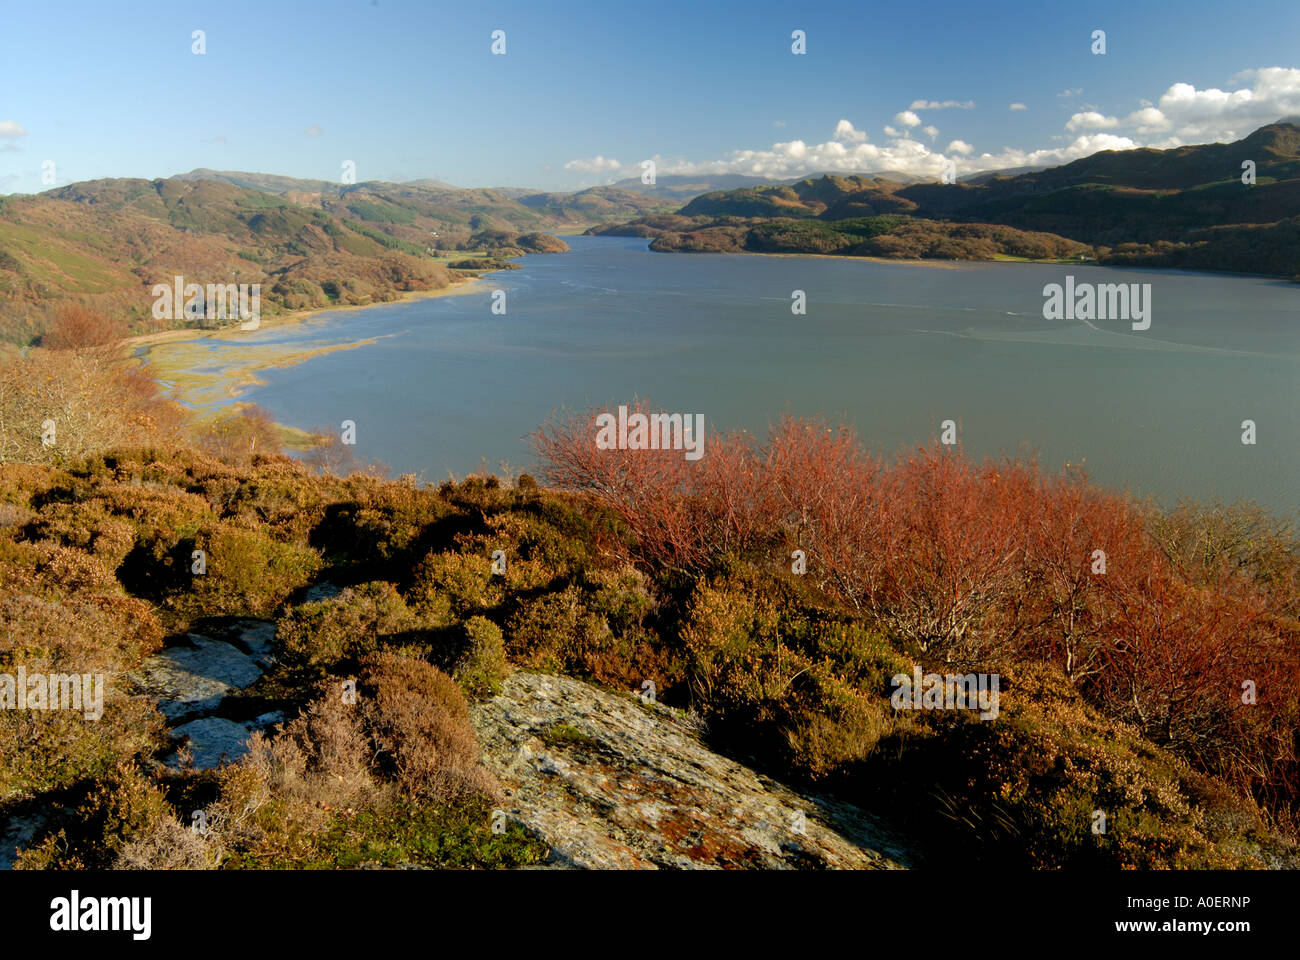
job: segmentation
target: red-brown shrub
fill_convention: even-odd
[[[829,599],[850,606],[884,627],[896,640],[929,657],[977,662],[997,658],[1052,663],[1108,714],[1136,725],[1150,739],[1272,802],[1273,810],[1296,807],[1300,625],[1297,621],[1300,545],[1247,509],[1155,514],[1123,495],[1093,486],[1074,472],[1046,476],[1035,462],[973,460],[937,444],[883,462],[868,455],[850,429],[785,417],[761,445],[745,434],[707,436],[703,460],[688,462],[679,451],[596,449],[596,410],[564,419],[553,419],[533,436],[549,482],[582,493],[617,515],[632,533],[631,559],[652,571],[701,572],[725,555],[769,551],[771,563],[787,565],[792,548],[806,552],[808,580]],[[1257,692],[1255,702],[1242,702],[1247,680]]]

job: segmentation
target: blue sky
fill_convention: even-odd
[[[459,185],[572,189],[639,174],[641,159],[656,158],[659,173],[726,172],[792,176],[824,169],[900,169],[929,176],[950,158],[961,172],[1027,163],[1058,163],[1100,148],[1232,140],[1281,115],[1300,113],[1300,4],[1293,0],[1250,2],[934,2],[636,2],[351,0],[103,3],[78,0],[56,6],[10,2],[0,13],[0,192],[39,192],[43,162],[53,161],[58,184],[99,177],[164,177],[202,166],[338,180],[343,160],[355,161],[359,180],[434,177]],[[807,54],[791,54],[791,31],[806,30]],[[506,30],[506,55],[492,56],[490,34]],[[1094,29],[1106,30],[1106,55],[1090,53]],[[192,54],[192,30],[206,33],[206,55]]]

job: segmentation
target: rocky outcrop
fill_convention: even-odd
[[[708,748],[691,717],[629,693],[609,692],[569,678],[517,671],[505,680],[501,694],[470,706],[484,762],[502,787],[499,810],[550,845],[549,869],[895,869],[914,865],[914,851],[877,818],[846,803],[789,788]],[[187,747],[194,769],[209,769],[244,755],[250,734],[285,719],[279,713],[243,720],[222,704],[228,696],[254,682],[271,662],[275,626],[265,621],[240,620],[204,626],[145,662],[135,674],[139,694],[155,698],[178,747]],[[11,819],[0,833],[0,870],[12,866],[13,853],[29,845],[44,820],[37,810]],[[180,754],[174,751],[163,763],[177,766]]]
[[[281,713],[269,713],[250,720],[238,720],[218,715],[227,696],[253,684],[272,663],[275,634],[275,624],[266,621],[242,619],[211,628],[207,633],[190,632],[184,639],[145,661],[132,676],[139,694],[155,699],[159,711],[170,723],[170,735],[177,746],[186,748],[195,769],[212,769],[225,760],[234,761],[247,752],[247,741],[252,734],[284,719]],[[163,761],[171,766],[179,762],[179,755],[174,752]]]
[[[553,848],[549,866],[594,869],[627,868],[892,869],[911,865],[909,850],[880,821],[858,808],[790,789],[705,747],[685,716],[660,705],[600,690],[570,678],[519,672],[506,679],[501,694],[470,708],[486,762],[503,787],[505,814],[537,834]]]

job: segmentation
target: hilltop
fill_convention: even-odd
[[[830,174],[815,173],[792,178],[769,178],[736,174],[659,175],[653,184],[643,184],[638,176],[617,181],[610,186],[616,189],[673,200],[679,203],[687,202],[700,195],[741,189],[770,187],[793,184],[806,179],[813,179]],[[919,182],[921,178],[913,175],[894,171],[840,175],[859,176],[904,184]]]
[[[1300,124],[1285,121],[1265,126],[1236,143],[1187,146],[1166,150],[1103,151],[1059,167],[1016,174],[989,174],[951,184],[901,183],[879,177],[829,175],[788,184],[748,186],[698,195],[673,215],[650,215],[626,224],[593,228],[588,232],[654,237],[651,249],[663,251],[830,253],[855,256],[979,259],[1011,256],[1032,259],[1086,258],[1105,263],[1209,269],[1292,276],[1300,272]],[[1247,187],[1241,180],[1244,162],[1255,163],[1256,184]]]
[[[38,340],[61,305],[73,303],[110,312],[139,334],[184,324],[152,317],[152,285],[181,275],[196,283],[260,283],[263,313],[384,302],[408,292],[443,288],[459,275],[448,266],[470,255],[510,256],[567,249],[561,241],[537,239],[542,232],[632,217],[664,206],[651,198],[606,188],[570,194],[527,193],[516,198],[491,190],[463,190],[423,184],[366,183],[347,185],[266,175],[201,170],[164,180],[108,179],[81,182],[35,195],[0,198],[0,340],[25,345]]]

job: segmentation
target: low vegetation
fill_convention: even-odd
[[[1084,476],[1018,461],[978,462],[940,445],[878,458],[845,427],[785,419],[766,437],[709,435],[704,458],[594,448],[596,411],[550,420],[534,437],[545,485],[480,476],[434,488],[334,461],[297,462],[280,455],[256,410],[195,436],[181,419],[140,417],[161,400],[80,408],[91,425],[46,447],[22,431],[39,430],[26,364],[43,362],[129,384],[129,367],[77,316],[64,321],[50,347],[14,359],[0,403],[6,458],[0,473],[0,674],[26,669],[106,675],[104,717],[92,724],[66,711],[0,711],[0,817],[45,816],[19,865],[30,867],[349,867],[367,864],[493,867],[539,863],[547,849],[515,824],[493,831],[497,788],[481,763],[467,704],[495,693],[511,668],[558,672],[627,692],[653,680],[661,703],[694,712],[717,750],[756,759],[778,778],[807,784],[893,816],[930,858],[1040,867],[1256,867],[1295,864],[1300,792],[1296,731],[1300,724],[1300,546],[1288,525],[1248,505],[1185,505],[1166,513],[1090,484]],[[208,772],[158,763],[171,750],[161,718],[129,678],[167,639],[248,616],[275,622],[276,663],[240,696],[252,715],[278,709],[287,717],[238,761]],[[998,675],[1001,703],[993,720],[967,710],[898,710],[891,678],[922,672]],[[557,726],[546,737],[583,747],[584,731]]]

